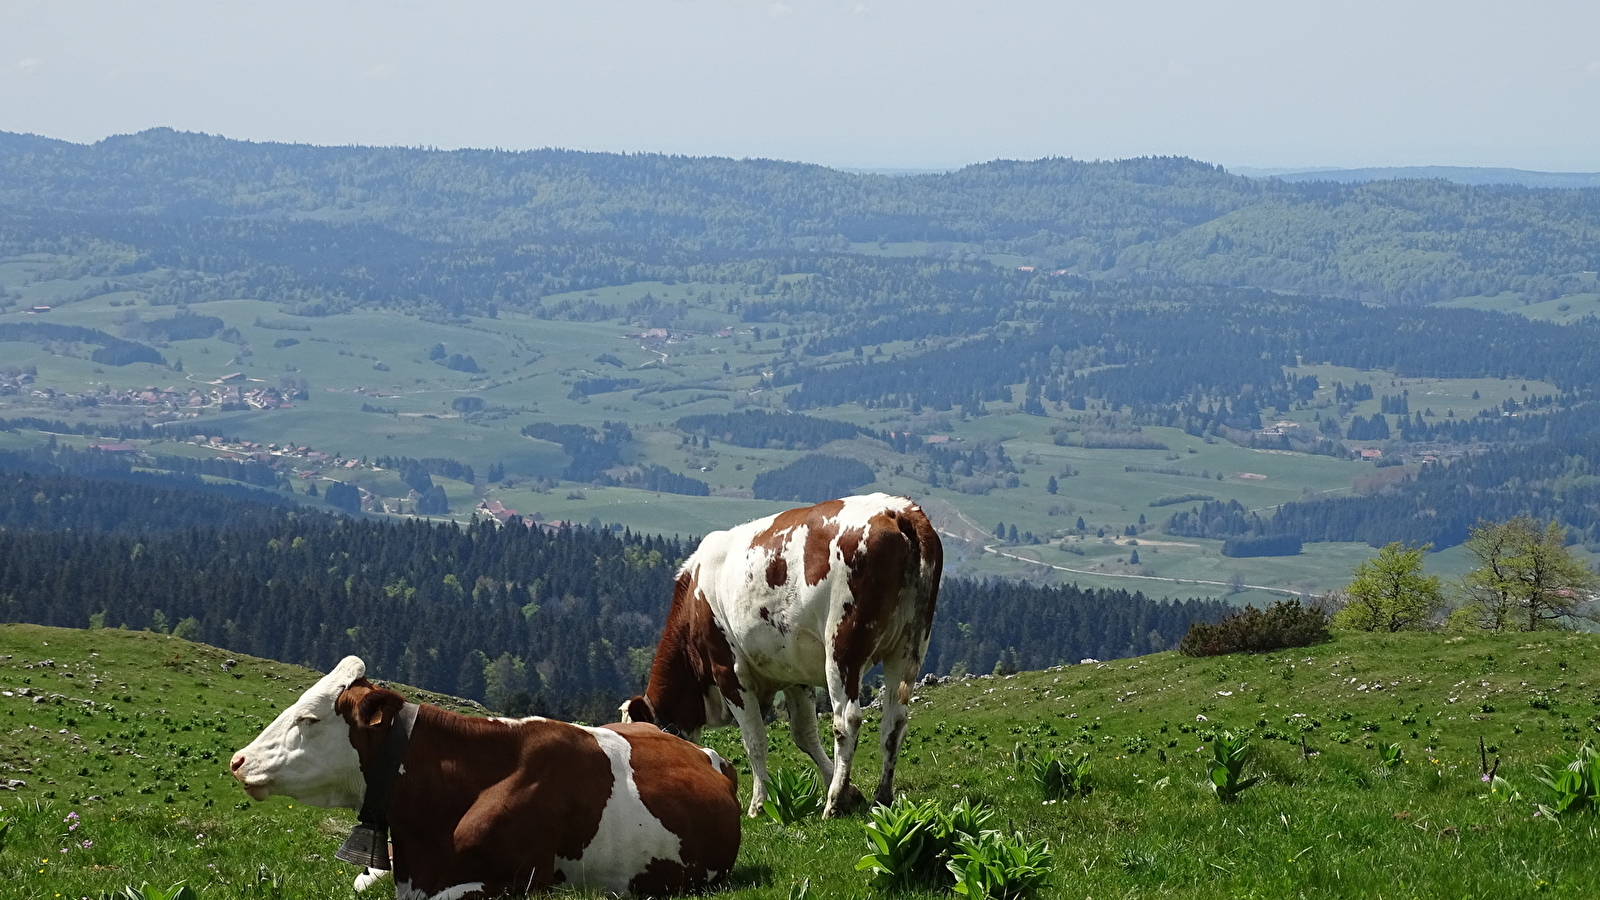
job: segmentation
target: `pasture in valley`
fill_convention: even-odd
[[[436,476],[454,518],[466,519],[481,500],[552,520],[621,525],[639,531],[690,536],[770,513],[784,504],[750,498],[754,478],[804,456],[807,451],[691,441],[674,424],[685,415],[782,408],[781,393],[765,381],[795,331],[777,324],[742,322],[735,309],[756,296],[754,285],[647,282],[544,297],[541,306],[585,319],[540,318],[520,313],[449,320],[363,310],[322,318],[286,315],[278,303],[243,299],[193,303],[187,311],[223,320],[217,335],[160,343],[168,364],[97,365],[73,347],[4,343],[6,366],[37,370],[29,389],[1,399],[0,415],[98,423],[172,421],[262,445],[301,446],[370,464],[331,471],[323,467],[299,485],[335,477],[373,493],[375,508],[412,516],[415,508],[397,474],[370,466],[380,456],[457,459],[475,469],[477,484]],[[1309,543],[1293,558],[1227,558],[1218,540],[1162,536],[1160,523],[1195,504],[1171,498],[1204,495],[1266,512],[1287,501],[1375,489],[1410,465],[1375,470],[1372,463],[1242,447],[1170,428],[1145,427],[1140,434],[1154,449],[1105,448],[1081,435],[1097,412],[1051,408],[1046,416],[1023,414],[1018,401],[989,403],[984,416],[844,404],[809,413],[879,431],[913,431],[963,451],[997,441],[1016,465],[1017,483],[1002,479],[980,492],[927,484],[916,458],[864,437],[820,449],[871,465],[876,481],[859,489],[909,494],[936,513],[958,573],[993,574],[1140,590],[1155,596],[1223,596],[1257,604],[1288,592],[1311,595],[1341,585],[1369,548],[1353,543]],[[117,334],[132,321],[169,318],[177,308],[149,306],[135,290],[98,293],[95,279],[70,277],[70,259],[40,256],[0,263],[0,285],[22,297],[0,320],[85,326]],[[1507,400],[1554,392],[1549,384],[1498,379],[1419,379],[1320,365],[1290,371],[1319,378],[1318,402],[1286,413],[1280,421],[1314,432],[1337,383],[1371,382],[1378,394],[1408,392],[1413,410],[1464,419]],[[519,433],[530,421],[598,427],[605,421],[624,421],[632,431],[624,462],[665,468],[707,482],[708,498],[561,481],[569,458],[558,445]],[[229,411],[133,406],[76,407],[65,395],[91,388],[206,390],[235,373],[245,388],[304,390],[288,407]],[[1449,576],[1465,570],[1459,549],[1430,558],[1431,568]],[[166,442],[162,454],[215,455],[239,450]],[[650,336],[652,309],[677,309],[672,327]],[[1378,413],[1378,398],[1354,403],[1350,416]],[[910,347],[887,342],[868,351],[883,358]],[[997,523],[1025,537],[1016,543],[994,537]],[[446,367],[456,355],[470,357],[477,372]],[[489,483],[490,466],[504,467],[505,480]],[[457,408],[464,398],[484,406],[469,413]],[[852,354],[840,352],[819,362],[847,362]],[[27,314],[31,305],[52,305],[48,314]]]
[[[1519,294],[1509,292],[1498,295],[1465,297],[1445,302],[1439,305],[1461,307],[1513,313],[1536,319],[1543,319],[1563,324],[1577,320],[1587,316],[1600,315],[1600,293],[1594,292],[1571,294],[1549,299],[1524,298]]]
[[[897,782],[902,794],[947,806],[967,798],[994,806],[1004,827],[1050,843],[1055,859],[1052,897],[1589,897],[1600,876],[1595,818],[1589,813],[1553,820],[1535,807],[1550,795],[1535,779],[1540,764],[1595,737],[1600,686],[1600,637],[1555,632],[1532,635],[1340,635],[1329,644],[1271,654],[1189,659],[1172,653],[999,677],[982,677],[920,688]],[[0,856],[0,881],[14,897],[94,897],[127,884],[188,882],[203,898],[348,897],[355,869],[331,858],[354,816],[276,800],[251,805],[226,772],[226,758],[317,677],[313,672],[149,633],[0,626],[0,777],[28,783],[0,796],[0,818],[12,820]],[[867,849],[860,816],[782,826],[764,818],[747,822],[740,863],[719,895],[731,900],[793,897],[809,882],[810,897],[876,897],[855,863]],[[1226,806],[1210,792],[1203,766],[1216,730],[1247,731],[1257,752],[1247,772],[1265,780]],[[1090,755],[1093,792],[1047,805],[1018,758]],[[799,771],[806,766],[779,721],[772,724],[774,766]],[[1480,780],[1479,738],[1517,797]],[[742,762],[736,731],[724,728],[707,736],[717,751]],[[872,741],[864,739],[856,783],[869,785],[877,764]],[[1379,751],[1397,744],[1401,761],[1386,769]],[[930,899],[951,894],[922,889],[906,896]]]

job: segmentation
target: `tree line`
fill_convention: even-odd
[[[619,697],[638,690],[670,601],[676,568],[694,546],[682,539],[573,527],[555,531],[483,521],[468,526],[367,520],[147,484],[92,480],[69,474],[7,471],[0,483],[0,619],[76,627],[91,625],[163,630],[230,649],[325,669],[349,652],[364,656],[372,670],[409,683],[489,702],[502,709],[543,711],[592,719],[610,715]],[[1045,665],[1081,654],[1108,657],[1171,647],[1191,618],[1221,615],[1222,604],[1196,601],[1166,603],[1123,592],[1031,587],[1004,582],[951,579],[945,585],[928,665],[932,671],[989,668],[1008,647],[1030,664]]]

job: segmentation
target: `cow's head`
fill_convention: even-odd
[[[364,683],[364,662],[356,656],[348,656],[268,725],[251,743],[231,757],[231,773],[257,802],[277,793],[317,807],[359,808],[366,791],[358,750],[352,739],[352,726],[337,708],[341,697],[353,684]]]
[[[712,686],[700,688],[695,693],[699,696],[684,698],[684,703],[670,704],[677,707],[676,714],[666,704],[659,708],[649,695],[639,695],[631,698],[619,707],[620,722],[653,724],[665,731],[697,742],[703,727],[722,727],[732,723],[732,716],[719,689]]]

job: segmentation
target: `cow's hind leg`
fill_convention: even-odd
[[[752,776],[752,794],[747,813],[753,819],[760,814],[767,796],[767,757],[768,749],[767,736],[763,713],[764,706],[770,705],[770,696],[764,701],[752,691],[740,690],[740,696],[744,705],[729,704],[728,709],[740,728],[742,740],[749,760]]]
[[[920,666],[920,661],[902,657],[885,660],[883,669],[884,687],[881,697],[883,714],[880,729],[882,770],[873,800],[880,805],[888,805],[892,802],[894,777],[899,753],[907,728],[909,717],[909,703],[913,681]]]
[[[830,784],[823,816],[827,818],[846,814],[860,796],[849,783],[854,753],[857,746],[863,715],[859,700],[860,692],[859,672],[855,673],[852,683],[847,683],[848,676],[837,666],[829,666],[828,686],[833,712],[833,726],[835,742],[833,775]]]
[[[784,693],[793,738],[797,747],[814,761],[820,770],[825,784],[831,784],[834,767],[821,742],[817,725],[817,713],[814,695],[810,686],[797,685],[785,688]]]

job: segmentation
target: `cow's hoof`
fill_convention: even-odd
[[[827,807],[823,813],[823,818],[835,818],[844,816],[864,806],[865,798],[861,791],[852,784],[847,784],[836,803]]]

